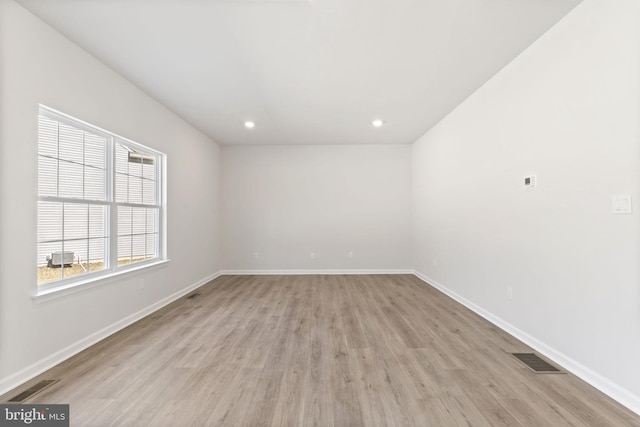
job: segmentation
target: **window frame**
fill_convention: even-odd
[[[97,285],[99,281],[130,272],[148,268],[167,262],[166,228],[166,154],[117,134],[93,125],[39,103],[38,118],[43,117],[101,137],[105,137],[105,177],[104,200],[46,195],[40,195],[40,186],[39,165],[36,169],[37,179],[37,202],[48,202],[105,206],[104,224],[105,232],[104,268],[100,270],[81,274],[41,283],[36,280],[36,296],[46,295],[67,289],[89,284]],[[155,257],[118,266],[118,210],[120,206],[136,208],[151,208],[157,210],[157,237],[154,250]],[[116,149],[117,143],[132,150],[154,158],[155,164],[155,204],[134,203],[116,201]],[[36,135],[36,140],[38,165],[40,161],[40,136]],[[39,205],[35,216],[39,219]],[[66,240],[63,234],[60,239]],[[36,234],[39,226],[35,226]],[[39,265],[36,259],[36,268]]]

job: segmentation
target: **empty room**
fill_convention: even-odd
[[[130,0],[0,0],[0,425],[147,426],[640,426],[640,229],[636,215],[640,178],[640,3],[636,0]]]

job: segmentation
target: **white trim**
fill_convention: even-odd
[[[48,301],[98,286],[104,285],[117,279],[121,279],[127,275],[162,266],[171,262],[169,259],[162,260],[144,261],[139,263],[131,264],[131,267],[127,267],[107,274],[87,274],[84,280],[69,281],[45,288],[41,286],[37,287],[31,297],[34,302],[39,303]]]
[[[434,280],[415,270],[413,274],[428,285],[440,291],[524,343],[547,358],[561,366],[565,369],[637,414],[640,415],[640,397],[585,366],[536,338],[521,330],[463,297]]]
[[[220,276],[222,272],[217,272],[172,294],[151,305],[116,322],[39,361],[25,368],[14,374],[0,380],[0,395],[7,393],[25,383],[40,374],[77,354],[95,344],[156,311]]]
[[[349,269],[341,270],[337,269],[317,270],[295,269],[277,270],[222,270],[221,275],[383,275],[406,274],[413,275],[415,270],[407,269],[369,269],[357,270]]]

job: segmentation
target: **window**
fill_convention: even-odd
[[[161,190],[163,154],[45,107],[41,105],[38,118],[38,189],[37,274],[39,289],[55,288],[60,285],[111,274],[164,259],[163,246],[163,203]]]

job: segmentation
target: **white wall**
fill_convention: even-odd
[[[640,137],[640,3],[635,0],[585,0],[568,16],[422,138],[413,147],[414,200],[414,261],[416,269],[424,276],[563,363],[640,414],[640,316],[639,231]],[[611,195],[633,194],[635,214],[613,216]],[[523,177],[536,172],[539,187],[527,191],[523,187]],[[508,299],[508,286],[514,291],[512,300]]]
[[[386,270],[411,269],[410,209],[411,199],[411,147],[407,145],[283,146],[223,146],[223,178],[224,268],[230,270]],[[315,259],[310,258],[311,251],[317,255]]]
[[[0,393],[136,317],[147,309],[166,302],[168,298],[213,275],[221,268],[219,219],[220,215],[220,149],[215,143],[12,1],[0,0]],[[36,303],[30,296],[36,287],[36,163],[38,102],[44,104],[166,153],[168,157],[168,254],[172,261],[168,264],[50,301]],[[139,279],[145,279],[145,289],[138,290]]]

